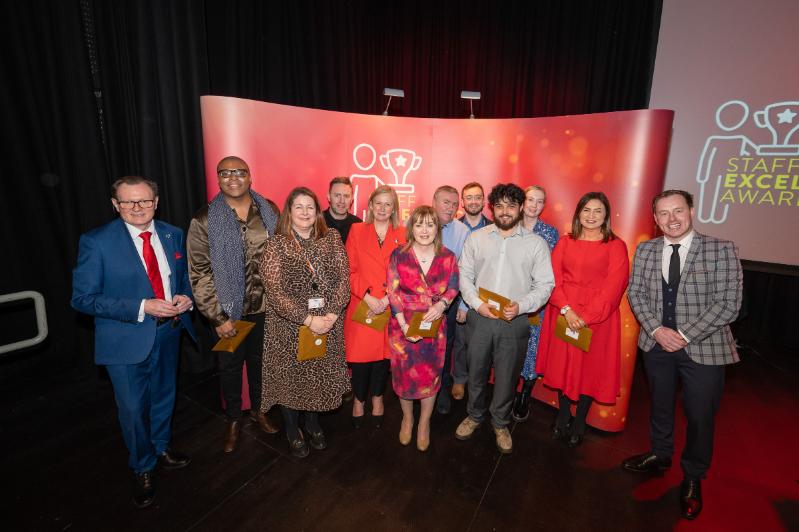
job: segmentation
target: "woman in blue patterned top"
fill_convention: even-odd
[[[531,393],[537,378],[536,369],[536,357],[541,329],[544,317],[544,307],[537,314],[541,317],[537,325],[530,325],[530,335],[526,354],[521,374],[522,382],[521,391],[517,393],[512,412],[513,419],[518,422],[526,421],[529,416],[529,406]],[[525,230],[533,232],[545,240],[551,252],[560,237],[556,228],[541,221],[539,217],[544,208],[546,201],[546,192],[541,186],[533,185],[525,189],[525,199],[522,222]]]

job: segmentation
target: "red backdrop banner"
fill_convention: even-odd
[[[209,199],[217,193],[216,164],[223,157],[234,154],[249,162],[254,189],[282,206],[290,189],[303,184],[316,192],[324,206],[329,179],[343,174],[352,178],[356,199],[352,211],[362,217],[370,192],[383,183],[396,188],[403,220],[416,205],[430,204],[434,190],[443,183],[459,188],[471,181],[481,182],[487,191],[497,182],[512,182],[524,187],[537,183],[547,189],[547,207],[541,217],[564,234],[568,232],[576,202],[587,191],[602,190],[611,201],[613,230],[627,243],[631,257],[638,243],[652,237],[654,228],[650,205],[651,197],[662,190],[674,112],[665,110],[646,110],[571,116],[518,119],[438,119],[374,116],[309,109],[227,97],[207,96],[201,98],[206,171]],[[588,418],[589,425],[612,432],[624,429],[635,360],[638,327],[625,297],[622,304],[622,393],[614,405],[594,404]],[[554,392],[537,385],[534,396],[553,405],[557,402]]]

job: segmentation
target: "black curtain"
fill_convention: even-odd
[[[193,212],[205,202],[205,191],[199,97],[208,93],[343,111],[379,114],[385,104],[382,87],[404,88],[406,98],[392,102],[391,115],[465,117],[469,105],[458,97],[461,90],[480,90],[484,96],[474,107],[480,118],[527,117],[635,109],[647,106],[659,26],[661,1],[631,2],[616,0],[575,1],[435,2],[300,1],[282,2],[211,0],[27,0],[4,5],[0,25],[6,38],[0,60],[4,82],[0,84],[6,169],[0,187],[0,241],[5,245],[0,294],[31,289],[45,294],[51,335],[44,345],[0,359],[4,377],[11,366],[58,372],[65,367],[92,367],[91,322],[68,308],[79,234],[112,219],[108,188],[120,175],[143,174],[160,185],[159,218],[185,228]],[[33,335],[33,317],[27,306],[1,308],[0,331],[3,343]]]
[[[433,2],[418,0],[392,1],[305,1],[266,3],[257,0],[241,1],[207,0],[210,86],[212,93],[309,107],[373,114],[382,112],[385,105],[383,87],[403,88],[406,98],[392,102],[391,114],[421,117],[468,117],[468,104],[460,99],[460,90],[481,90],[483,99],[475,104],[475,115],[485,118],[533,117],[636,109],[647,107],[661,12],[661,1],[571,1]]]

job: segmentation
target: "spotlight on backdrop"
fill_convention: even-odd
[[[470,106],[470,119],[476,119],[473,111],[473,100],[481,100],[481,93],[478,91],[471,91],[461,90],[461,99],[469,100]]]
[[[389,97],[386,107],[383,113],[382,112],[383,116],[388,116],[388,111],[391,101],[392,97],[404,98],[404,90],[385,87],[383,91],[383,95]]]

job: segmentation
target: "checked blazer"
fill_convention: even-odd
[[[734,243],[695,232],[681,275],[677,294],[676,315],[678,329],[688,338],[689,342],[685,349],[690,358],[699,364],[720,365],[738,362],[739,358],[729,324],[735,320],[741,307],[743,276],[737,248]],[[640,244],[636,249],[628,289],[628,297],[630,305],[641,326],[637,345],[645,352],[650,351],[656,343],[652,335],[655,329],[662,325],[663,307],[662,266],[664,238],[660,237]]]

